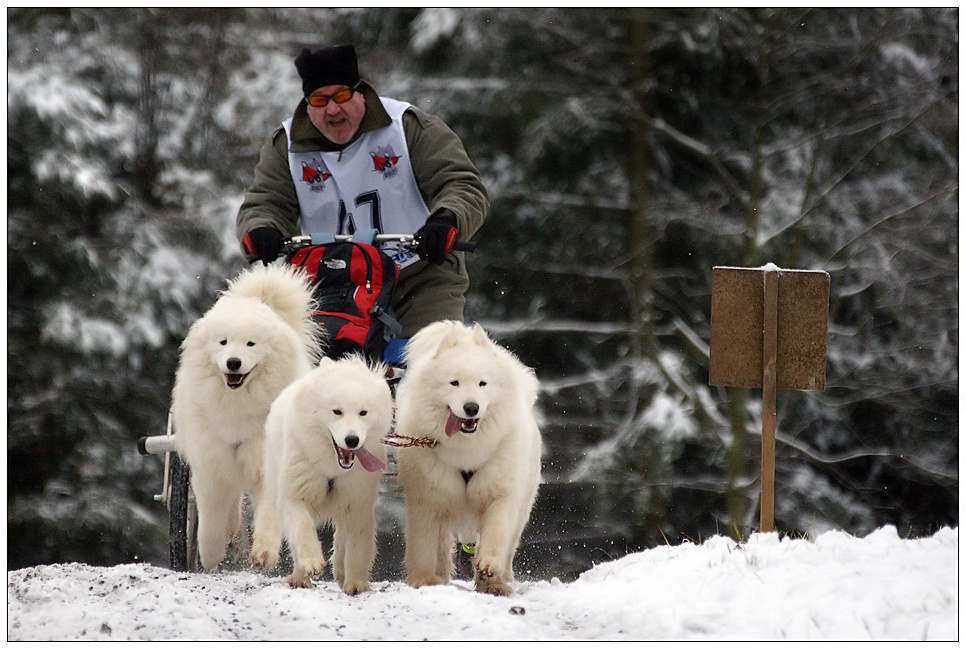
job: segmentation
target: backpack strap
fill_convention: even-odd
[[[392,315],[377,305],[372,308],[369,313],[374,318],[380,321],[384,324],[384,328],[383,337],[388,343],[400,336],[402,332],[402,327]]]

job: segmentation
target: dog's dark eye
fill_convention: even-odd
[[[247,344],[248,347],[252,347],[255,346],[255,342],[251,341],[250,340]]]
[[[224,346],[227,345],[227,339],[224,339],[220,341],[220,345]]]
[[[450,382],[450,385],[457,387],[459,386],[459,381],[457,380],[455,380]]]
[[[364,411],[360,411],[359,414],[360,417],[364,417],[368,414],[366,410],[362,410]]]
[[[479,386],[482,387],[486,386],[488,384],[484,381],[480,381]]]
[[[339,409],[334,409],[333,412],[336,416],[342,416],[343,414],[343,412]]]

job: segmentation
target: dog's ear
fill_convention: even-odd
[[[465,340],[463,337],[462,326],[450,326],[438,343],[434,354],[434,358],[438,358],[443,351],[459,346],[461,342],[461,338]]]
[[[319,359],[318,367],[323,368],[335,364],[335,361],[331,358],[327,356],[324,356]]]
[[[203,317],[197,320],[190,326],[188,331],[181,343],[180,347],[182,351],[187,351],[189,348],[188,344],[189,338],[196,338],[200,340],[205,340],[209,321]]]
[[[490,345],[491,341],[486,332],[479,323],[475,323],[473,327],[473,332],[474,338],[477,343]]]
[[[381,379],[385,379],[388,369],[387,364],[381,361],[374,360],[370,362],[365,362],[366,367],[372,374]]]

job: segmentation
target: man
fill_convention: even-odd
[[[295,60],[304,96],[293,117],[276,130],[261,151],[253,182],[238,213],[236,231],[247,259],[270,263],[278,257],[284,238],[298,234],[324,233],[347,234],[372,228],[386,234],[416,234],[418,258],[398,259],[402,268],[393,303],[394,312],[403,329],[402,338],[408,338],[425,325],[444,319],[462,320],[468,280],[463,253],[452,250],[455,239],[468,240],[483,224],[489,205],[486,189],[458,137],[438,118],[405,103],[381,97],[360,77],[354,46],[342,45],[315,50],[304,49]]]

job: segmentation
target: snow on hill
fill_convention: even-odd
[[[570,584],[556,580],[519,583],[511,596],[502,598],[478,594],[467,581],[416,590],[397,582],[375,582],[372,591],[350,599],[330,581],[319,581],[314,589],[292,590],[279,578],[245,571],[190,575],[139,563],[104,568],[78,564],[39,566],[8,572],[7,640],[217,640],[660,640],[958,640],[958,529],[944,528],[928,539],[904,540],[888,525],[862,539],[832,531],[810,540],[755,533],[742,545],[720,536],[701,543],[659,547],[596,566]]]

